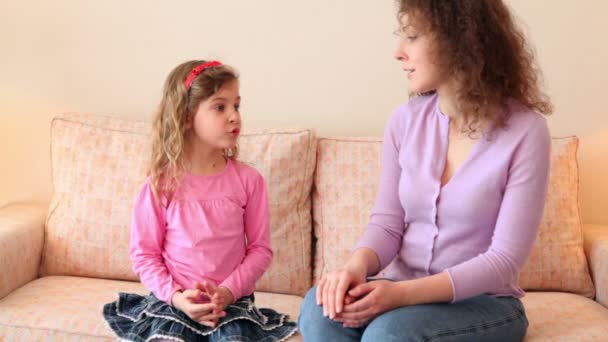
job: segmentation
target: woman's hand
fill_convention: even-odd
[[[316,295],[316,300],[318,305],[323,305],[323,313],[330,318],[334,319],[338,313],[342,312],[344,305],[352,303],[355,299],[346,292],[346,291],[366,282],[366,271],[362,268],[347,267],[347,268],[326,274],[322,277],[317,286]]]
[[[221,317],[224,317],[226,314],[222,307],[220,311],[218,304],[213,302],[200,304],[200,299],[204,294],[198,289],[188,289],[182,292],[180,291],[174,293],[172,297],[172,305],[183,312],[196,322],[209,327],[214,328]]]
[[[342,313],[339,313],[335,319],[337,321],[343,323],[344,327],[357,328],[367,324],[376,317],[386,312],[405,305],[403,300],[407,295],[403,289],[404,282],[396,282],[384,280],[375,280],[373,281],[361,284],[350,290],[348,294],[356,299],[353,303],[345,305]]]

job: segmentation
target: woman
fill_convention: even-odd
[[[376,202],[367,229],[345,266],[340,270],[326,274],[307,295],[302,305],[299,326],[305,341],[521,341],[525,335],[528,324],[520,298],[525,294],[518,285],[518,274],[532,248],[542,214],[547,188],[550,157],[550,138],[544,114],[552,112],[551,104],[539,88],[539,78],[532,54],[505,4],[500,0],[400,0],[398,14],[401,39],[395,55],[406,73],[412,92],[418,95],[395,111],[385,129],[381,177]],[[386,279],[368,279],[389,265]]]

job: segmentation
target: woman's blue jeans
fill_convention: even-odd
[[[299,329],[305,341],[315,342],[320,341],[357,341],[378,342],[401,341],[448,341],[452,342],[493,341],[522,341],[526,333],[528,323],[522,303],[519,299],[511,297],[496,297],[489,295],[482,295],[454,303],[431,304],[402,307],[385,313],[377,317],[366,326],[359,328],[344,328],[342,324],[323,316],[323,307],[316,305],[315,286],[307,294],[302,304],[298,322]]]

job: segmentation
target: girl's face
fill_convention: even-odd
[[[446,81],[442,74],[439,66],[435,61],[436,53],[432,33],[424,32],[417,28],[411,23],[407,14],[401,16],[399,33],[400,37],[400,42],[395,54],[395,58],[400,61],[409,81],[410,90],[415,93],[423,93],[436,90]]]
[[[195,144],[214,150],[222,150],[235,147],[240,133],[241,125],[241,118],[239,109],[241,98],[239,92],[239,84],[237,80],[225,82],[222,86],[215,94],[200,103],[197,110],[187,128],[192,129]]]

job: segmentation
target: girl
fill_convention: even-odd
[[[518,275],[533,245],[542,214],[547,188],[550,154],[550,139],[545,118],[540,113],[549,114],[552,106],[539,89],[537,72],[523,36],[515,26],[508,9],[501,0],[400,0],[399,12],[401,41],[395,55],[406,74],[412,91],[421,94],[397,109],[385,130],[381,176],[376,202],[366,231],[343,269],[325,275],[307,295],[302,305],[299,325],[305,341],[521,341],[525,336],[528,322],[520,299],[525,294],[518,285]],[[392,261],[386,280],[366,281],[368,277],[385,268]]]
[[[166,80],[160,105],[154,124],[151,165],[148,178],[135,202],[131,231],[130,252],[134,271],[151,294],[147,297],[121,293],[118,300],[104,306],[104,317],[120,338],[132,341],[166,340],[179,341],[222,341],[245,340],[282,341],[295,332],[295,324],[286,321],[286,316],[269,309],[256,309],[253,294],[256,282],[270,264],[273,255],[270,243],[269,219],[265,181],[255,169],[237,161],[237,141],[241,127],[239,86],[237,76],[233,69],[216,61],[190,61],[175,67]]]

